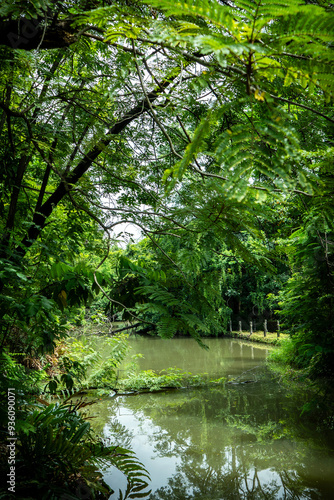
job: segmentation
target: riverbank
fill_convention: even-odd
[[[156,373],[156,382],[162,382],[160,371],[174,366],[172,376],[181,370],[196,375],[207,373],[209,379],[222,378],[227,382],[186,388],[187,383],[182,382],[180,390],[142,391],[138,394],[100,397],[95,405],[88,408],[95,431],[104,438],[112,437],[114,442],[123,442],[125,436],[128,444],[149,472],[152,480],[149,486],[153,498],[185,499],[198,490],[198,498],[231,498],[231,485],[242,485],[242,491],[248,491],[242,482],[246,474],[256,486],[254,495],[265,491],[273,498],[283,498],[287,470],[291,476],[286,496],[298,488],[302,496],[311,490],[316,498],[328,498],[327,489],[333,487],[332,468],[332,432],[324,411],[319,419],[317,413],[301,412],[318,404],[304,383],[282,382],[281,377],[272,375],[267,366],[268,353],[279,351],[273,346],[237,338],[203,338],[210,350],[203,349],[190,338],[176,338],[169,340],[137,336],[129,339],[132,348],[130,356],[135,355],[138,364],[137,387],[142,389],[146,383],[152,388],[153,377],[148,381],[147,373]],[[122,476],[106,470],[103,479],[113,490],[127,488]],[[210,484],[206,481],[210,462]],[[116,500],[116,494],[109,500]]]
[[[225,334],[226,337],[239,339],[246,340],[250,342],[253,342],[274,345],[279,346],[284,340],[289,338],[289,335],[281,332],[279,337],[277,337],[277,332],[273,333],[268,332],[265,337],[263,331],[258,331],[251,334],[251,336],[249,332],[243,332],[233,331]]]

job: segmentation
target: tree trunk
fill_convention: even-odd
[[[67,193],[73,189],[79,180],[87,171],[91,166],[93,162],[109,144],[114,136],[120,133],[133,121],[144,113],[150,110],[149,103],[154,102],[165,89],[178,77],[178,72],[161,83],[157,89],[149,93],[135,106],[110,128],[104,139],[102,139],[87,153],[83,157],[69,175],[63,179],[53,193],[39,208],[34,214],[32,223],[26,235],[14,252],[18,256],[23,257],[27,251],[37,239],[44,227],[47,219]],[[0,281],[0,291],[3,289],[4,283]]]
[[[18,20],[0,20],[0,45],[4,45],[16,49],[31,50],[39,48],[42,49],[52,49],[64,47],[68,47],[76,41],[77,35],[71,26],[72,20],[58,20],[45,28],[45,32],[43,27],[44,18],[33,19],[29,20],[23,17]]]

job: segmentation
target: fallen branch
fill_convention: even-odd
[[[129,329],[136,328],[136,327],[141,325],[143,323],[139,322],[137,323],[136,323],[132,325],[120,328],[111,332],[113,334],[115,334]]]

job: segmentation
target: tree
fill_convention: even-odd
[[[331,147],[328,151],[322,156],[313,155],[313,168],[318,174],[322,188],[322,192],[301,204],[302,222],[297,230],[293,232],[287,242],[287,250],[292,274],[285,287],[280,291],[279,296],[285,328],[290,330],[292,337],[292,348],[287,359],[298,368],[306,368],[311,376],[324,376],[329,377],[333,375],[334,345],[333,314],[334,308],[334,294],[333,249],[334,243],[333,220],[333,184]]]
[[[2,45],[3,63],[1,77],[3,95],[1,124],[2,136],[2,229],[1,254],[5,267],[1,288],[10,297],[11,281],[29,261],[58,259],[57,250],[45,244],[46,234],[55,234],[64,211],[79,219],[87,216],[111,237],[111,230],[123,221],[135,223],[149,237],[160,253],[165,252],[159,242],[164,233],[185,239],[195,235],[215,249],[223,242],[231,252],[254,264],[272,267],[264,219],[273,218],[268,200],[287,202],[288,196],[314,199],[322,190],[320,174],[312,169],[312,150],[318,149],[321,157],[331,139],[333,123],[332,106],[333,83],[331,78],[333,21],[330,5],[299,4],[296,0],[284,5],[273,0],[257,2],[240,0],[231,4],[207,1],[176,4],[155,0],[147,4],[119,2],[108,5],[77,2],[70,9],[62,3],[53,18],[48,10],[52,3],[34,4],[27,11],[21,4],[5,5],[2,10],[3,22],[9,26],[23,16],[31,17],[39,22],[35,52]],[[46,45],[46,35],[59,21],[66,25],[73,35],[67,47]],[[249,236],[260,243],[260,249],[250,249]],[[316,132],[312,136],[307,125],[311,122]],[[174,265],[167,251],[164,256]]]
[[[244,267],[274,272],[279,259],[274,249],[285,244],[292,233],[298,256],[291,258],[292,277],[282,295],[286,317],[298,332],[293,348],[303,366],[310,359],[317,373],[324,373],[333,360],[333,333],[326,325],[332,320],[333,300],[332,254],[333,222],[331,163],[333,138],[333,13],[330,2],[256,0],[172,2],[161,0],[140,3],[129,0],[54,2],[50,0],[23,2],[3,2],[0,11],[0,111],[0,192],[0,294],[1,350],[40,352],[53,349],[55,341],[66,334],[66,306],[87,303],[95,291],[108,290],[101,272],[111,245],[118,239],[112,232],[122,222],[136,224],[156,249],[157,257],[149,249],[144,267],[127,255],[127,271],[122,280],[145,301],[135,312],[143,321],[156,321],[161,336],[173,336],[178,330],[191,332],[196,339],[208,326],[204,321],[210,309],[211,328],[215,329],[216,308],[227,311],[226,305],[213,286],[216,274],[224,269],[225,262],[215,262],[215,256],[226,251],[228,256],[241,259]],[[280,230],[281,215],[277,216],[278,202],[290,217]],[[317,300],[321,308],[316,322],[309,313]],[[21,371],[7,353],[3,353],[14,374]],[[14,380],[7,369],[1,374],[4,387]],[[196,304],[196,285],[205,299],[200,306]],[[302,314],[292,317],[295,311],[308,311],[305,323]],[[157,264],[156,276],[148,264]],[[111,281],[109,291],[116,293]]]

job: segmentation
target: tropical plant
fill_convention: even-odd
[[[169,368],[166,370],[162,370],[158,373],[152,370],[147,370],[131,373],[125,378],[120,381],[120,390],[145,392],[146,391],[159,391],[169,389],[196,387],[204,386],[208,387],[211,385],[223,384],[226,380],[222,378],[215,380],[210,380],[207,374],[194,375],[189,372],[184,372],[180,369],[174,368]]]
[[[93,436],[89,423],[80,415],[79,410],[90,404],[80,400],[75,403],[49,404],[47,406],[35,405],[27,412],[26,419],[28,426],[22,431],[18,433],[16,463],[20,474],[16,481],[15,498],[36,499],[83,498],[108,498],[112,492],[108,486],[102,481],[99,469],[112,465],[118,468],[128,476],[128,485],[124,497],[122,493],[120,498],[137,498],[137,494],[143,494],[143,490],[148,486],[149,476],[142,464],[134,457],[132,452],[116,446],[108,446]]]
[[[329,2],[258,0],[217,1],[213,0],[129,2],[125,1],[21,2],[3,2],[0,9],[0,139],[0,262],[0,350],[37,356],[53,350],[58,339],[66,337],[68,320],[75,320],[75,307],[88,304],[98,291],[118,311],[122,309],[137,321],[167,337],[186,331],[199,341],[202,334],[217,334],[226,324],[230,313],[227,302],[239,280],[226,278],[231,259],[241,262],[238,271],[251,274],[258,287],[251,301],[263,307],[266,292],[276,293],[287,276],[269,286],[267,276],[288,274],[283,248],[291,234],[295,240],[289,253],[291,278],[281,296],[288,326],[294,330],[297,359],[303,365],[311,362],[315,373],[325,373],[332,360],[333,339],[332,324],[333,281],[332,276],[332,224],[333,62],[333,11]],[[151,242],[142,265],[136,255],[116,250],[108,263],[109,250],[119,242],[122,225],[132,224]],[[108,365],[100,379],[111,377],[114,368]],[[318,312],[316,321],[311,315],[316,301]],[[120,273],[113,264],[123,259]],[[246,289],[237,288],[238,300]]]

